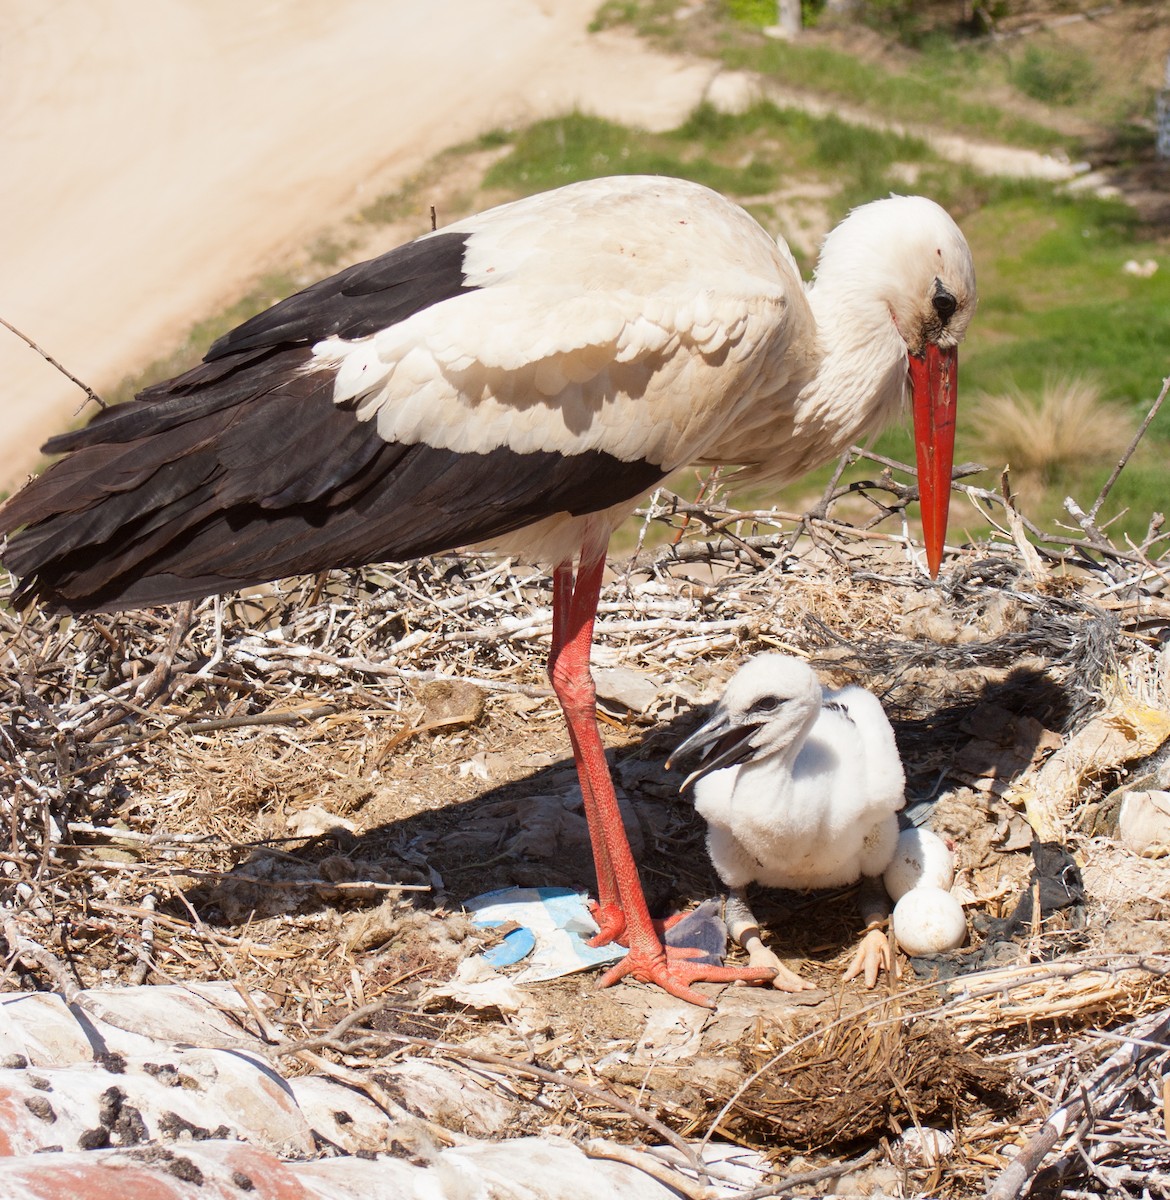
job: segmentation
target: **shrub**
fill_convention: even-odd
[[[1038,396],[1014,389],[1007,393],[980,397],[972,408],[976,450],[988,467],[1009,466],[1015,487],[1030,501],[1035,501],[1046,487],[1115,460],[1127,445],[1132,432],[1129,417],[1116,405],[1103,400],[1099,383],[1088,377],[1066,377],[1047,380]]]
[[[1053,45],[1031,45],[1026,48],[1022,58],[1011,73],[1014,86],[1032,98],[1053,105],[1067,105],[1084,98],[1094,82],[1093,64],[1082,52],[1072,47]]]

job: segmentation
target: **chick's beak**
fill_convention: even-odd
[[[912,354],[908,361],[913,400],[913,416],[922,521],[927,561],[932,579],[937,577],[943,556],[948,516],[954,449],[957,390],[957,347],[940,348],[928,342],[921,356]]]
[[[674,751],[665,764],[668,769],[680,758],[700,750],[705,751],[700,764],[680,785],[679,792],[684,793],[702,777],[714,771],[752,757],[753,751],[747,743],[758,727],[753,723],[736,724],[725,713],[719,712]]]

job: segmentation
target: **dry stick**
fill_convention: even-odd
[[[1147,1061],[1170,1048],[1162,1044],[1170,1033],[1170,1009],[1165,1009],[1139,1024],[1134,1030],[1134,1039],[1126,1042],[1096,1069],[1071,1098],[1054,1111],[987,1191],[987,1200],[1015,1200],[1025,1189],[1047,1155],[1061,1138],[1073,1132],[1084,1117],[1094,1115],[1089,1101],[1099,1096],[1098,1111],[1106,1114],[1121,1098],[1125,1090],[1114,1087],[1118,1079],[1132,1079]]]
[[[86,396],[98,404],[100,408],[106,409],[107,405],[96,392],[68,370],[27,335],[0,316],[0,324],[19,338],[73,383],[85,392]]]
[[[80,749],[103,751],[112,744],[116,745],[115,749],[100,759],[60,775],[61,780],[67,782],[84,774],[90,774],[137,749],[176,733],[200,733],[256,726],[276,726],[308,724],[315,719],[340,712],[338,705],[328,704],[301,711],[288,711],[193,722],[185,722],[181,718],[145,736],[124,742],[116,742],[114,738],[92,743],[82,743]],[[138,711],[147,716],[158,716],[130,705],[123,701],[114,700],[127,711]],[[124,831],[119,831],[119,836],[124,836]]]
[[[317,719],[337,714],[340,710],[339,704],[328,703],[308,709],[270,712],[262,714],[210,719],[191,722],[178,721],[158,733],[165,734],[173,732],[190,733],[201,733],[250,727],[296,725],[308,724]]]
[[[736,1196],[736,1200],[765,1200],[765,1198],[778,1195],[797,1187],[839,1178],[867,1166],[877,1158],[879,1152],[875,1149],[867,1152],[856,1158],[782,1178],[773,1184],[761,1186]]]
[[[1161,391],[1154,402],[1131,442],[1107,479],[1088,513],[1089,522],[1094,522],[1100,508],[1115,484],[1122,471],[1127,464],[1170,391],[1170,375],[1164,379]]]
[[[851,463],[855,461],[855,451],[860,448],[852,447],[839,458],[833,474],[828,482],[819,502],[807,515],[826,519],[831,502],[836,498],[836,488],[844,472]]]
[[[718,486],[721,470],[721,466],[715,466],[708,473],[701,484],[694,502],[694,506],[699,506],[709,487],[714,483],[713,492]],[[671,544],[677,545],[685,533],[690,521],[690,514],[686,514]]]
[[[187,834],[164,831],[148,833],[130,829],[96,825],[90,822],[70,821],[67,827],[71,833],[92,835],[105,838],[115,845],[122,844],[146,845],[164,850],[195,851],[228,851],[234,853],[262,848],[272,856],[282,857],[287,861],[297,861],[296,855],[279,850],[280,845],[290,843],[299,845],[311,839],[308,835],[289,835],[239,840],[217,837],[211,834]],[[179,874],[187,874],[186,867]]]
[[[770,522],[791,522],[811,532],[815,528],[846,533],[863,540],[902,542],[903,538],[845,522],[833,520],[822,514],[823,502],[805,514],[778,509],[741,511],[729,508],[713,508],[672,496],[673,502],[669,507],[669,515],[681,515],[687,522],[693,515],[702,520],[711,531],[732,537],[726,526],[741,521]],[[672,543],[659,549],[654,556],[655,561],[691,561],[710,556],[713,547],[725,550],[733,547],[719,547],[717,543],[699,542],[686,545]],[[792,542],[791,532],[735,538],[735,542],[750,553],[755,561],[757,549],[780,549],[783,544]],[[913,473],[910,466],[854,445],[845,457],[864,457],[884,467]],[[953,481],[985,470],[981,464],[965,463],[953,469]],[[917,488],[907,487],[897,491],[900,508],[917,496]],[[888,484],[871,482],[849,486],[841,495],[865,486],[889,491]],[[870,524],[876,524],[896,510],[891,508],[880,513]],[[652,510],[638,510],[652,518],[656,515]]]
[[[355,896],[360,899],[373,895],[401,892],[431,892],[434,888],[428,884],[412,884],[364,879],[337,881],[318,876],[284,880],[252,875],[234,870],[206,869],[186,866],[179,873],[193,881],[230,882],[234,885],[251,884],[275,892],[315,891],[326,896],[336,894],[340,897]],[[175,875],[169,866],[161,869],[150,863],[122,862],[80,856],[72,860],[76,866],[92,871],[129,875],[148,876],[146,882],[167,882]]]
[[[134,704],[126,700],[118,700],[114,709],[96,720],[84,730],[85,734],[91,741],[97,734],[121,722],[132,712],[143,712],[142,706],[147,706],[159,697],[164,691],[184,636],[189,630],[193,622],[194,604],[189,600],[180,603],[174,617],[167,643],[155,666],[137,690]]]
[[[189,600],[179,603],[165,649],[152,671],[136,694],[135,699],[137,703],[147,705],[160,695],[172,670],[181,642],[193,624],[194,601]]]
[[[1131,576],[1121,564],[1113,557],[1115,549],[1106,535],[1098,528],[1089,514],[1085,513],[1071,496],[1067,496],[1063,503],[1064,508],[1074,519],[1086,534],[1089,544],[1103,554],[1103,567],[1117,585],[1126,585],[1134,582]]]
[[[705,1166],[692,1147],[673,1130],[642,1108],[606,1090],[582,1083],[567,1075],[492,1053],[476,1051],[448,1042],[371,1030],[361,1032],[361,1042],[388,1041],[432,1049],[457,1060],[465,1059],[499,1067],[504,1070],[530,1076],[545,1082],[579,1092],[603,1104],[616,1108],[647,1127],[685,1156],[692,1168],[705,1176]],[[351,1023],[348,1018],[340,1025],[347,1028]],[[335,1039],[337,1033],[331,1033],[330,1040]],[[295,1047],[290,1046],[289,1052],[295,1051]]]
[[[873,1162],[880,1155],[877,1148],[865,1152],[856,1158],[830,1164],[804,1172],[775,1178],[771,1183],[759,1185],[749,1190],[735,1193],[735,1200],[761,1200],[780,1195],[795,1188],[839,1178],[859,1170]],[[614,1158],[643,1169],[642,1164],[634,1155],[643,1160],[650,1158],[670,1164],[672,1160],[659,1149],[649,1152],[637,1152],[631,1147],[619,1146],[615,1149],[631,1152],[629,1156],[599,1150],[597,1156]],[[730,1178],[719,1170],[717,1163],[708,1163],[707,1167],[712,1176],[722,1179]],[[612,1144],[599,1139],[597,1145],[614,1149]],[[778,1176],[778,1172],[773,1166],[769,1173]],[[590,1154],[590,1143],[582,1148]],[[683,1188],[678,1189],[689,1195]]]
[[[9,916],[4,919],[0,927],[8,947],[10,961],[19,958],[27,968],[37,967],[44,971],[50,978],[67,1003],[73,1003],[81,989],[77,982],[72,978],[64,965],[51,951],[24,935],[14,917]]]
[[[725,520],[718,518],[708,509],[700,504],[701,492],[695,503],[686,507],[682,524],[679,528],[676,536],[670,545],[676,548],[686,529],[692,515],[696,516],[713,530],[717,527],[722,535],[750,557],[757,567],[763,567],[767,565],[765,560],[751,548],[749,541],[725,527],[729,523],[735,523],[736,518]]]
[[[697,1183],[676,1169],[631,1146],[607,1141],[600,1138],[591,1138],[578,1147],[590,1158],[600,1158],[621,1163],[646,1174],[660,1183],[690,1200],[713,1200],[722,1194],[718,1189]]]
[[[373,1074],[363,1073],[335,1063],[311,1051],[305,1051],[299,1056],[317,1071],[364,1094],[396,1123],[396,1134],[413,1127],[421,1130],[435,1141],[450,1146],[475,1144],[475,1139],[451,1130],[431,1119],[415,1115],[398,1102]]]
[[[261,641],[263,635],[251,634],[232,647],[233,661],[249,664],[261,671],[279,668],[311,673],[316,663],[364,674],[410,682],[449,681],[451,677],[438,670],[419,671],[369,659],[351,656],[334,656],[293,643],[284,643],[267,639],[261,644],[274,653],[282,649],[287,656],[282,659],[271,657],[248,644]],[[489,691],[528,696],[543,699],[553,695],[550,687],[514,683],[480,676],[464,675],[459,678]],[[489,640],[486,633],[482,640]]]
[[[1021,513],[1019,518],[1027,532],[1040,541],[1057,547],[1082,553],[1082,566],[1096,570],[1101,570],[1101,564],[1084,553],[1089,550],[1097,551],[1110,558],[1143,566],[1147,565],[1144,559],[1139,555],[1119,550],[1106,539],[1101,542],[1076,538],[1043,530]],[[968,485],[961,489],[985,519],[992,520],[990,515],[976,502],[981,501],[988,505],[1003,504],[1002,498],[998,493]],[[1055,552],[1046,550],[1042,547],[1036,547],[1042,552],[1056,558]],[[1005,536],[1010,536],[1010,531],[997,526]]]
[[[865,453],[861,447],[854,445],[840,457],[818,503],[806,513],[789,534],[785,535],[786,541],[785,551],[790,554],[794,549],[801,536],[805,534],[812,536],[814,523],[827,521],[832,502],[853,489],[847,487],[841,494],[837,490],[840,480],[846,469]],[[890,515],[888,509],[882,516]]]
[[[142,906],[149,914],[142,922],[141,942],[137,950],[137,962],[130,976],[131,985],[144,985],[153,965],[155,938],[155,921],[156,899],[154,893],[147,893],[142,899]]]

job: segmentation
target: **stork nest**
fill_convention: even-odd
[[[951,554],[938,584],[927,579],[912,539],[832,516],[843,495],[869,494],[880,518],[898,517],[915,492],[888,472],[879,480],[831,488],[813,514],[742,511],[658,492],[641,512],[636,547],[612,558],[595,634],[603,722],[652,902],[667,910],[716,892],[698,821],[662,764],[743,659],[766,648],[805,655],[834,683],[858,682],[878,693],[894,719],[913,805],[931,805],[935,827],[955,840],[973,945],[874,998],[837,982],[857,927],[847,903],[765,898],[759,915],[828,997],[807,1006],[746,988],[722,993],[717,1017],[668,1054],[651,1036],[655,1001],[631,986],[594,995],[589,977],[570,977],[531,992],[531,1010],[475,1009],[453,978],[457,962],[487,939],[454,911],[473,894],[511,884],[591,886],[591,863],[558,711],[543,672],[552,619],[542,573],[511,561],[449,557],[301,580],[177,609],[68,620],[1,610],[0,808],[9,822],[0,883],[8,987],[56,988],[229,976],[273,999],[287,1032],[326,1041],[348,1064],[404,1052],[444,1058],[490,1052],[512,1063],[538,1061],[561,1082],[524,1085],[497,1062],[516,1108],[508,1134],[555,1126],[562,1134],[661,1139],[587,1092],[586,1078],[633,1106],[651,1103],[668,1127],[690,1137],[714,1132],[765,1150],[794,1178],[867,1171],[884,1188],[886,1168],[940,1196],[978,1194],[1103,1052],[1097,1037],[1166,1008],[1170,890],[1162,864],[1129,856],[1113,839],[1108,800],[1126,774],[1154,763],[1166,731],[1142,714],[1170,711],[1164,644],[1170,621],[1162,540],[1118,548],[1087,517],[1082,536],[1044,534],[993,493],[964,489],[994,529],[987,541]],[[1088,897],[1078,913],[1037,911],[1013,942],[996,938],[1028,887],[1034,826],[1079,857]],[[1154,1107],[1129,1097],[1130,1141],[1081,1139],[1085,1156],[1161,1176]],[[956,1131],[947,1180],[905,1148],[906,1130],[929,1123]],[[1078,740],[1103,727],[1129,730],[1122,747],[1086,754],[1038,791],[1030,784]],[[1144,1097],[1161,1066],[1156,1056],[1130,1075]],[[559,1086],[555,1120],[543,1095]]]

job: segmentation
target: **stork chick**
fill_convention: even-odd
[[[682,786],[694,787],[695,807],[708,823],[708,849],[717,873],[730,890],[726,920],[732,936],[747,952],[752,966],[775,968],[774,987],[786,991],[808,990],[814,986],[787,968],[764,944],[745,895],[748,884],[791,889],[829,888],[863,881],[860,905],[868,929],[844,977],[848,980],[864,973],[866,986],[873,987],[882,967],[897,976],[896,962],[881,924],[890,909],[880,876],[893,857],[898,837],[897,811],[904,805],[904,774],[891,727],[875,695],[856,686],[825,692],[809,664],[791,656],[765,653],[752,659],[732,677],[710,720],[678,748],[672,759],[703,749],[703,760]]]

